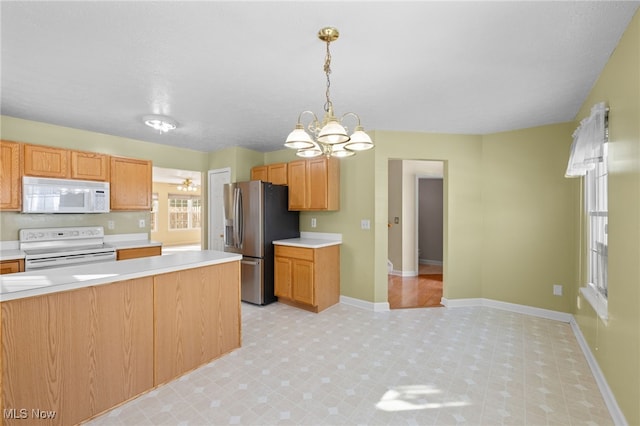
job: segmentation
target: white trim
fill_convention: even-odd
[[[602,371],[599,366],[574,317],[572,317],[570,324],[576,338],[583,352],[607,407],[613,419],[615,425],[620,425],[624,426],[628,424],[625,417],[616,400],[608,384]]]
[[[363,300],[346,296],[340,295],[340,303],[375,312],[385,312],[390,311],[389,302],[380,302],[376,303]]]
[[[395,269],[390,272],[390,275],[405,277],[413,277],[418,276],[418,272],[414,271],[409,271],[395,270]]]
[[[587,300],[598,315],[605,324],[606,326],[608,319],[608,301],[593,288],[591,284],[590,284],[585,287],[580,287],[580,292],[586,300]]]
[[[443,261],[437,260],[423,259],[419,259],[419,264],[434,265],[441,266],[443,265]]]
[[[516,304],[489,299],[482,298],[460,299],[454,299],[450,300],[443,297],[440,302],[446,307],[450,308],[465,307],[484,306],[532,316],[554,320],[569,323],[573,317],[571,314],[523,305]]]

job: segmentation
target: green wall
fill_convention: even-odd
[[[481,186],[482,138],[478,136],[377,131],[372,135],[377,147],[369,153],[375,155],[375,163],[370,175],[361,177],[365,191],[374,191],[374,209],[375,219],[373,247],[360,246],[363,255],[374,270],[374,299],[365,299],[377,302],[387,302],[388,212],[388,167],[390,159],[421,160],[444,160],[444,239],[443,243],[444,283],[444,297],[452,299],[482,297],[481,279],[482,217]],[[359,294],[352,297],[365,298],[363,294]]]
[[[583,118],[588,116],[592,105],[602,101],[609,105],[609,215],[608,238],[609,248],[608,281],[609,285],[608,308],[609,319],[606,323],[600,319],[586,300],[580,296],[580,308],[576,308],[575,317],[629,424],[640,425],[640,189],[640,11],[634,17],[576,118],[576,124]],[[584,269],[578,269],[580,280],[576,283],[576,287],[582,284],[586,275]],[[581,264],[585,265],[584,254],[581,250]]]
[[[482,261],[482,294],[485,298],[571,313],[576,292],[575,287],[575,224],[580,215],[577,206],[580,185],[577,180],[564,178],[574,125],[569,123],[483,136],[482,169],[482,206],[483,228],[481,257]],[[552,296],[553,284],[563,285],[563,296]]]

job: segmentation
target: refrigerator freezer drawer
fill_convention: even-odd
[[[263,260],[258,258],[251,258],[243,257],[241,264],[241,297],[242,301],[260,305],[264,304],[264,293],[263,288],[264,282],[263,277],[264,275]]]

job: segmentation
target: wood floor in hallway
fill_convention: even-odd
[[[391,309],[430,307],[435,307],[442,306],[441,301],[443,290],[442,265],[419,265],[419,275],[412,277],[403,277],[395,275],[388,275],[388,301]]]

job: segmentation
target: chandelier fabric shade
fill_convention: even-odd
[[[374,147],[373,142],[360,123],[360,117],[355,113],[349,112],[338,118],[334,115],[333,105],[330,98],[330,84],[331,62],[330,43],[339,37],[339,31],[332,27],[325,27],[318,32],[319,39],[326,42],[326,54],[324,66],[327,81],[325,110],[323,119],[321,122],[312,111],[304,111],[300,113],[294,129],[287,137],[284,146],[293,149],[297,149],[297,155],[304,158],[310,158],[324,155],[328,157],[346,157],[354,155],[358,151],[364,151]],[[345,119],[352,116],[357,121],[353,132],[350,136],[348,129],[344,124]],[[305,130],[302,119],[309,115],[311,119]]]

